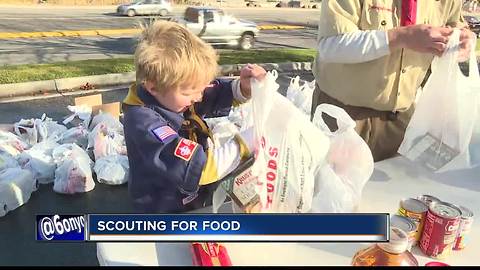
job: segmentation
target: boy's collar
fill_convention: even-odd
[[[155,97],[148,92],[143,85],[144,84],[138,84],[137,87],[137,96],[141,99],[144,104],[148,105],[152,105],[161,107],[165,109],[155,98]]]
[[[180,129],[181,126],[184,120],[184,118],[183,113],[178,113],[170,111],[157,101],[154,96],[153,96],[147,91],[143,85],[144,84],[141,84],[137,85],[137,95],[142,101],[145,105],[152,105],[161,109],[162,116],[168,118],[169,123],[173,125],[172,127],[176,130]]]

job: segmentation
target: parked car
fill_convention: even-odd
[[[238,19],[231,15],[226,15],[220,8],[206,7],[188,7],[186,10],[183,18],[172,18],[171,20],[182,24],[188,29],[197,35],[205,41],[213,45],[226,45],[235,46],[243,50],[247,50],[253,48],[255,40],[259,32],[259,30],[254,22]]]
[[[122,15],[126,15],[132,17],[138,15],[157,15],[166,16],[172,12],[172,6],[170,0],[135,0],[130,3],[121,5],[117,7],[117,14]]]
[[[475,33],[478,37],[480,34],[480,21],[477,17],[471,16],[464,16],[464,18],[467,22],[471,31]]]

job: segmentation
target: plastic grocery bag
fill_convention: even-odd
[[[73,114],[64,119],[63,124],[66,125],[71,122],[75,120],[77,118],[81,120],[84,127],[88,127],[91,119],[92,109],[90,106],[84,105],[80,105],[78,106],[67,106],[67,107]]]
[[[398,152],[409,159],[422,165],[436,172],[443,172],[453,170],[471,168],[480,164],[480,96],[480,78],[474,50],[476,41],[472,43],[472,48],[469,63],[469,77],[464,76],[459,68],[457,61],[460,31],[456,28],[449,40],[445,54],[441,57],[435,57],[431,65],[432,72],[417,103],[415,111],[408,126],[402,143]]]
[[[291,79],[289,86],[287,89],[286,96],[291,102],[305,114],[310,117],[311,108],[313,93],[315,85],[315,80],[311,82],[304,82],[303,86],[300,83],[300,78],[301,77],[297,76]]]
[[[255,189],[260,198],[261,212],[280,212],[287,213],[308,212],[311,208],[314,191],[315,177],[316,172],[323,166],[329,147],[329,138],[311,122],[286,98],[276,91],[279,86],[275,81],[278,74],[274,71],[268,73],[262,81],[252,80],[252,114],[257,147],[252,171],[253,175],[258,176],[257,183]]]
[[[63,133],[68,129],[64,126],[59,124],[55,121],[43,114],[40,119],[22,119],[18,122],[14,124],[14,129],[15,133],[31,145],[41,142],[48,139],[58,140],[62,133]]]
[[[124,136],[119,133],[117,129],[109,126],[105,123],[101,122],[91,131],[88,137],[88,144],[87,149],[93,149],[94,156],[95,160],[111,155],[117,154],[121,154],[126,155],[127,153]]]
[[[122,135],[123,135],[123,126],[120,121],[111,115],[111,114],[100,111],[92,120],[90,124],[90,130],[92,130],[101,123],[102,123],[108,127],[109,129],[114,130],[118,133]]]
[[[60,144],[67,144],[74,143],[81,147],[81,148],[86,149],[88,145],[88,138],[89,132],[87,128],[85,126],[81,125],[82,126],[73,127],[64,132],[61,136],[60,140]]]
[[[315,177],[315,189],[311,212],[354,212],[358,207],[360,203],[363,188],[373,173],[374,167],[374,161],[371,151],[368,146],[355,130],[356,123],[343,109],[326,103],[318,105],[314,114],[313,123],[325,133],[330,139],[330,147],[327,156],[327,162],[317,173]],[[325,123],[322,117],[323,112],[336,119],[338,128],[336,131],[332,132]]]
[[[20,153],[29,148],[29,145],[25,142],[19,137],[12,133],[8,132],[0,131],[0,152],[8,153],[10,155],[14,157],[17,157]]]
[[[107,184],[112,185],[118,185],[126,183],[128,180],[129,165],[127,156],[115,154],[98,159],[95,163],[94,170],[96,174],[98,182]]]
[[[8,168],[12,168],[19,167],[19,165],[15,158],[13,158],[10,154],[2,152],[0,152],[0,171],[2,171]]]
[[[30,198],[32,192],[38,189],[38,182],[34,180],[33,176],[30,171],[19,168],[9,168],[0,172],[0,217],[5,216],[8,212],[13,210],[26,203]]]
[[[91,167],[92,163],[87,153],[76,144],[64,144],[54,149],[52,155],[55,162],[58,166],[55,172],[55,176],[53,190],[59,193],[71,194],[91,191],[94,189],[95,185],[92,175]]]
[[[251,114],[252,112],[251,100],[247,102],[239,105],[231,109],[228,119],[233,123],[241,130],[247,129],[249,127],[253,126],[253,118]]]
[[[56,142],[50,139],[51,140],[46,140],[36,144],[29,149],[21,153],[17,158],[17,160],[22,168],[29,170],[32,172],[34,178],[39,181],[40,184],[45,184],[53,182],[56,166],[56,164],[53,159],[52,156],[53,149],[59,145]]]

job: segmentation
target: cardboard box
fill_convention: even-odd
[[[118,120],[120,116],[120,102],[116,102],[104,104],[103,103],[102,95],[101,94],[98,94],[94,95],[90,95],[86,96],[78,97],[74,99],[74,105],[77,106],[84,105],[88,106],[92,108],[92,118],[100,112],[98,111],[100,111],[111,114],[113,116]]]

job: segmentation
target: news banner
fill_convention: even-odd
[[[194,241],[253,242],[385,242],[389,241],[390,218],[388,214],[257,214],[253,215],[241,214],[181,214],[141,215],[137,214],[129,215],[111,215],[92,214],[84,215],[67,215],[52,214],[48,215],[36,215],[36,240],[42,241],[141,241],[190,242]]]

